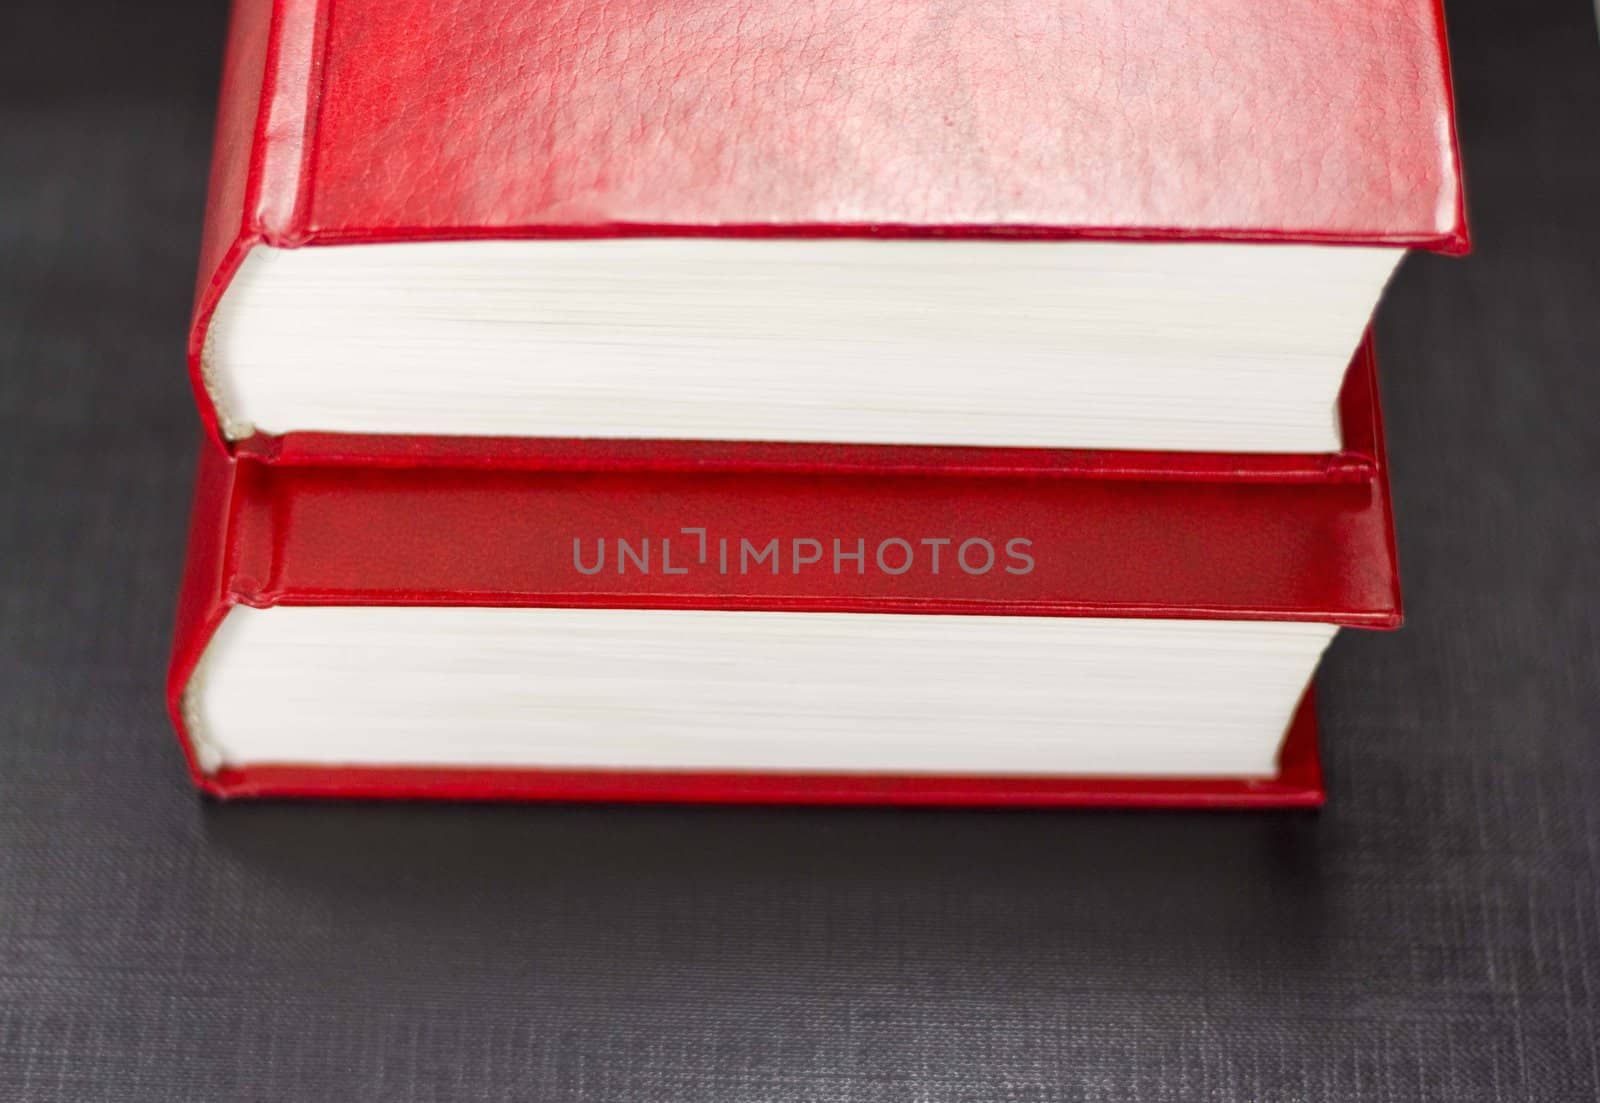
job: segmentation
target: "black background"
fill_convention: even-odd
[[[1551,1100],[1600,1098],[1600,677],[1600,49],[1588,0],[1455,0],[1450,11],[1476,255],[1408,260],[1379,323],[1409,625],[1401,633],[1342,635],[1320,683],[1331,805],[1323,814],[1054,814],[589,807],[212,806],[191,794],[160,693],[183,542],[195,430],[182,362],[225,13],[222,3],[11,2],[0,13],[0,966],[0,1098],[28,1100],[913,1100],[1196,1099]]]

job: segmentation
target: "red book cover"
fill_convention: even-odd
[[[647,235],[1001,237],[1283,242],[1408,246],[1457,253],[1467,248],[1442,15],[1438,0],[1363,0],[1347,5],[1264,5],[1251,0],[1093,4],[873,4],[849,0],[800,5],[755,1],[710,7],[640,1],[558,5],[491,0],[237,0],[225,65],[211,189],[189,353],[197,393],[212,432],[217,426],[199,369],[209,318],[249,248],[452,239]],[[1221,457],[1206,476],[1244,470],[1313,478],[1330,460]],[[949,449],[929,457],[937,467],[1012,463]],[[378,441],[309,442],[348,453],[393,448]],[[824,447],[802,461],[826,467],[836,458]],[[680,465],[671,446],[656,445],[649,453]]]
[[[203,454],[169,687],[173,720],[184,730],[184,692],[211,635],[234,605],[452,605],[1318,621],[1354,627],[1394,628],[1402,616],[1373,376],[1364,375],[1377,475],[1367,482],[1267,483],[937,474],[563,470],[432,463],[360,467],[233,458],[209,442]],[[197,784],[218,796],[320,795],[508,799],[527,798],[994,804],[1087,804],[1189,806],[1302,805],[1321,802],[1309,696],[1284,747],[1278,779],[1261,781],[907,777],[399,768],[249,767],[205,774],[189,753]],[[786,542],[823,532],[874,541],[885,533],[936,528],[957,517],[973,533],[1027,529],[1039,554],[1027,576],[993,572],[953,584],[949,576],[809,573],[576,573],[571,556],[574,536],[622,532],[677,536],[687,516],[704,532],[713,564],[718,533],[758,531]]]

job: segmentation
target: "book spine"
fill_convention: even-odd
[[[326,0],[235,0],[227,38],[200,260],[188,346],[189,371],[207,433],[222,443],[226,438],[208,377],[206,343],[209,323],[221,297],[249,250],[260,243],[289,248],[308,239],[309,155],[315,140]]]
[[[192,557],[211,604],[403,605],[742,610],[746,611],[1313,621],[1380,629],[1399,623],[1383,479],[1370,486],[1209,486],[1129,481],[634,473],[348,469],[271,465],[231,458],[212,445],[229,478],[201,477],[223,504],[205,503],[201,525],[226,552],[196,544]]]
[[[187,706],[187,690],[205,649],[233,602],[228,581],[231,570],[232,518],[237,467],[212,440],[204,441],[200,452],[184,574],[180,592],[167,683],[168,708],[193,780],[201,788],[215,793],[214,778],[206,768],[206,750],[197,744]]]

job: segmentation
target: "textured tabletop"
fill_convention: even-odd
[[[212,806],[191,793],[160,700],[197,430],[182,361],[225,13],[221,0],[136,4],[15,0],[0,30],[0,1097],[9,1100],[582,1101],[909,1100],[1578,1100],[1600,1093],[1600,214],[1600,49],[1588,0],[1457,0],[1450,7],[1475,256],[1408,260],[1381,312],[1379,330],[1409,625],[1397,634],[1348,633],[1335,644],[1320,685],[1331,804],[1322,814],[1024,814],[672,808]]]

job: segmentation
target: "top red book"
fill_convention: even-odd
[[[192,349],[197,382],[219,384],[200,375],[211,314],[251,248],[474,239],[625,238],[1002,238],[1301,243],[1464,251],[1467,242],[1439,0],[1356,0],[1276,5],[1252,0],[1078,0],[748,1],[715,5],[637,0],[604,3],[478,0],[238,0],[225,75]],[[296,428],[362,432],[361,423],[285,425],[240,416],[231,437]],[[915,439],[869,426],[859,439],[892,443]],[[1342,367],[1360,333],[1341,327]],[[623,425],[615,436],[649,436]],[[1025,433],[996,443],[1030,443]]]

